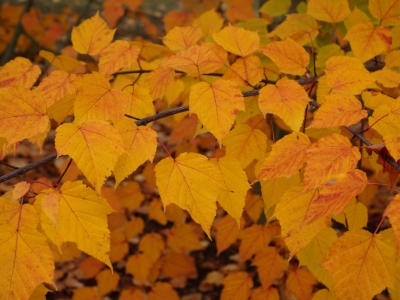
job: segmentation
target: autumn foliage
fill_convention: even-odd
[[[45,163],[57,157],[59,180],[31,177],[25,172],[43,164],[29,164],[29,169],[0,177],[0,182],[22,175],[0,198],[0,299],[44,299],[48,289],[56,291],[55,263],[80,258],[79,266],[84,278],[96,278],[97,288],[90,286],[74,289],[73,299],[99,299],[110,292],[122,299],[179,299],[187,282],[197,279],[202,292],[218,289],[213,299],[371,299],[379,293],[400,300],[400,197],[397,186],[400,167],[400,0],[311,0],[292,6],[291,0],[268,0],[255,12],[250,1],[183,1],[181,11],[171,11],[163,17],[165,32],[149,21],[139,7],[140,1],[105,1],[103,9],[72,27],[71,20],[78,21],[78,15],[69,9],[57,14],[44,14],[32,8],[28,11],[6,4],[2,6],[0,33],[5,32],[0,49],[4,52],[20,22],[27,37],[18,40],[17,45],[22,52],[34,40],[42,49],[34,61],[18,56],[0,67],[0,152],[3,165],[27,140],[41,148],[45,140],[52,139],[55,148]],[[117,27],[125,15],[133,12],[144,25],[147,37],[123,38],[118,34]],[[216,263],[202,276],[191,253],[204,251],[213,251],[214,262],[224,255],[232,262]],[[374,201],[379,187],[387,196],[378,209]],[[55,43],[68,34],[70,45],[58,51]],[[130,283],[121,282],[121,273],[130,274]]]

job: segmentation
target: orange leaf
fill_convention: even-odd
[[[220,14],[215,11],[215,9],[211,9],[203,13],[197,18],[193,21],[193,26],[200,26],[202,29],[202,33],[204,37],[207,36],[213,32],[219,31],[223,25],[224,21]]]
[[[142,203],[145,198],[141,191],[141,188],[138,182],[134,181],[129,181],[124,184],[119,185],[116,191],[117,191],[117,195],[120,203],[122,207],[124,207],[128,209],[128,211],[133,211],[140,207]]]
[[[302,125],[303,122],[305,109],[310,100],[304,88],[298,84],[295,80],[286,79],[286,77],[277,81],[276,85],[269,84],[260,90],[259,103],[260,108],[263,114],[270,113],[277,115],[294,131],[298,131]]]
[[[172,278],[187,277],[197,277],[197,271],[196,266],[194,263],[194,258],[186,254],[182,254],[174,252],[169,252],[161,258],[162,262],[162,272],[167,276]]]
[[[277,289],[272,287],[270,287],[267,289],[261,286],[253,290],[250,300],[280,300],[280,297]]]
[[[205,82],[201,82],[192,86],[191,89],[189,101],[190,114],[196,113],[199,119],[216,138],[221,145],[222,140],[229,132],[239,111],[240,110],[245,110],[244,99],[236,84],[228,80],[219,79],[212,86]]]
[[[389,69],[383,69],[372,73],[372,77],[376,78],[377,82],[383,85],[384,87],[389,88],[395,88],[399,86],[400,84],[400,74],[397,73]]]
[[[349,4],[347,0],[339,0],[335,1],[325,0],[309,0],[307,8],[307,13],[319,20],[332,23],[337,23],[344,20],[350,13]]]
[[[206,44],[199,45],[194,45],[185,50],[178,52],[177,54],[166,59],[159,66],[166,67],[170,67],[187,73],[187,75],[197,77],[201,77],[201,74],[210,73],[215,71],[222,67],[227,57],[227,54],[225,50],[219,46],[214,44],[213,46]]]
[[[154,220],[158,222],[158,223],[162,225],[166,225],[168,220],[167,221],[167,217],[162,208],[163,205],[161,201],[157,199],[153,199],[150,204],[149,207],[149,213],[148,215],[150,220]]]
[[[216,233],[217,254],[218,255],[225,250],[233,243],[238,239],[239,235],[239,229],[236,220],[229,215],[226,215],[215,225]],[[245,227],[244,226],[244,221],[245,220],[241,219],[241,228]]]
[[[390,153],[395,160],[396,161],[400,159],[400,134],[396,136],[392,134],[388,134],[383,137],[385,142],[385,144]]]
[[[286,285],[287,289],[286,293],[289,295],[294,295],[296,299],[301,300],[311,300],[312,295],[313,285],[317,282],[311,272],[305,269],[299,269],[290,273],[286,281]]]
[[[101,300],[101,298],[97,291],[92,287],[82,287],[84,288],[80,288],[74,289],[73,293],[73,297],[72,300],[84,300],[82,299],[89,300]]]
[[[261,283],[264,289],[271,286],[273,282],[277,279],[279,279],[288,268],[288,261],[279,255],[279,251],[274,247],[268,246],[257,253],[251,265],[257,266],[257,270],[260,278]]]
[[[268,246],[273,236],[273,229],[269,226],[264,226],[255,224],[251,226],[244,229],[241,233],[241,240],[242,240],[240,245],[239,250],[240,261],[244,261],[250,258],[261,250]]]
[[[105,295],[116,289],[118,285],[120,279],[120,275],[116,272],[112,273],[110,269],[105,269],[96,276],[97,285],[98,287],[98,291],[99,295]]]
[[[368,8],[372,15],[379,20],[379,23],[385,26],[400,26],[400,0],[370,0],[368,3]]]
[[[367,176],[363,171],[357,170],[353,170],[343,175],[337,177],[337,183],[335,178],[332,183],[328,183],[322,190],[317,198],[312,202],[308,211],[305,217],[305,222],[309,223],[332,214],[337,214],[345,209],[348,203],[356,196],[362,192],[368,183]]]
[[[105,265],[104,263],[91,256],[89,256],[83,260],[79,263],[78,268],[83,272],[84,278],[92,278],[96,276]]]
[[[400,220],[399,216],[400,216],[399,212],[400,202],[400,195],[396,195],[394,198],[387,207],[385,211],[385,215],[388,216],[393,229],[393,232],[397,246],[397,257],[400,257],[400,225],[399,220]]]
[[[148,277],[152,266],[152,262],[151,262],[149,257],[144,254],[137,254],[129,256],[128,260],[127,260],[125,268],[127,273],[131,274],[134,278],[136,280],[141,282],[146,281]]]
[[[194,221],[200,223],[205,232],[210,235],[210,228],[216,213],[216,202],[217,197],[223,188],[222,183],[222,179],[218,170],[205,156],[194,153],[181,153],[175,160],[170,157],[164,159],[159,162],[155,168],[157,183],[164,206],[164,208],[171,203],[175,203],[180,207],[189,211]]]
[[[155,114],[155,108],[153,104],[153,99],[148,89],[140,86],[136,84],[135,86],[129,86],[123,90],[128,95],[129,99],[127,109],[125,113],[131,116],[135,116],[137,118],[143,118]]]
[[[112,89],[110,83],[104,76],[94,71],[92,74],[87,74],[83,76],[75,81],[78,90],[74,105],[75,123],[82,123],[87,120],[96,119],[96,120],[115,121],[121,120],[124,116],[129,100],[127,95],[120,90]]]
[[[116,186],[118,186],[121,181],[136,170],[141,165],[148,160],[153,161],[157,146],[157,132],[146,126],[137,126],[133,120],[125,118],[116,125],[116,127],[120,132],[127,152],[120,156],[114,170],[114,174],[116,179]]]
[[[122,68],[129,68],[134,64],[138,57],[140,50],[137,46],[131,45],[126,41],[118,40],[108,45],[101,51],[99,61],[99,71],[101,75],[108,76]]]
[[[251,288],[253,287],[253,281],[251,276],[246,272],[235,272],[230,274],[224,278],[223,283],[224,287],[221,294],[221,300],[239,300],[248,299],[250,295]]]
[[[168,88],[172,83],[174,79],[175,72],[172,68],[166,67],[161,66],[152,71],[141,84],[150,91],[150,95],[155,99],[162,98],[165,94]]]
[[[229,52],[243,57],[247,56],[251,54],[255,51],[259,49],[260,44],[260,40],[257,32],[247,30],[229,25],[217,33],[212,33],[213,38],[218,45],[222,46],[225,50]]]
[[[263,76],[264,71],[261,65],[261,61],[257,56],[253,55],[248,56],[243,58],[238,58],[235,62],[226,72],[222,78],[233,81],[241,86],[251,85],[255,85],[260,82]]]
[[[179,300],[180,298],[178,294],[174,289],[171,284],[170,284],[166,282],[156,282],[155,286],[152,289],[148,294],[148,300]]]
[[[60,55],[56,56],[51,52],[43,50],[40,50],[39,55],[40,56],[44,58],[52,65],[58,69],[63,71],[70,72],[77,68],[79,64],[84,65],[85,63],[74,58],[64,55]]]
[[[363,109],[361,103],[355,96],[347,94],[329,94],[325,96],[325,100],[322,104],[320,108],[315,112],[312,124],[307,128],[326,128],[338,126],[349,126],[358,123],[360,120],[368,117],[367,111]]]
[[[313,144],[306,150],[307,154],[307,163],[304,175],[304,181],[305,189],[312,189],[324,184],[329,180],[340,174],[345,173],[356,167],[357,162],[361,156],[358,148],[352,146],[348,138],[338,134],[332,134],[319,140]]]
[[[163,42],[167,47],[173,51],[179,51],[187,49],[198,42],[202,36],[202,29],[199,27],[193,27],[189,26],[187,27],[175,27],[167,33],[167,35],[163,38]]]
[[[31,186],[31,184],[25,181],[23,181],[14,185],[14,189],[12,191],[12,201],[14,201],[24,196],[29,190]]]
[[[1,136],[7,139],[9,144],[20,141],[26,138],[29,138],[46,131],[48,127],[49,121],[46,109],[46,103],[38,91],[30,90],[20,87],[0,88],[0,128]]]
[[[174,252],[181,253],[185,253],[188,251],[202,250],[203,248],[195,231],[196,229],[196,225],[192,223],[188,223],[173,227],[168,234],[167,244],[169,248],[171,248]]]
[[[48,108],[68,94],[75,94],[76,89],[73,83],[76,79],[76,75],[72,74],[68,74],[68,73],[64,71],[57,70],[53,72],[40,83],[37,89],[45,100]]]
[[[261,48],[261,52],[265,55],[269,57],[279,68],[281,72],[294,75],[304,75],[304,74],[309,63],[309,55],[303,47],[289,37],[288,37],[283,41],[273,42]]]
[[[331,274],[333,279],[335,295],[340,299],[370,299],[388,286],[393,286],[394,282],[395,263],[396,253],[392,230],[388,229],[377,234],[372,234],[364,230],[348,231],[333,244],[322,263],[322,267],[326,268]]]
[[[242,168],[246,168],[254,159],[258,159],[263,156],[266,150],[267,146],[267,137],[261,130],[251,127],[246,124],[239,124],[232,130],[228,134],[224,139],[222,144],[226,146],[227,156],[233,157],[237,159],[241,162]]]
[[[218,169],[223,179],[223,184],[226,189],[221,192],[217,199],[217,200],[227,213],[233,217],[237,222],[238,226],[240,226],[240,219],[243,213],[243,208],[245,205],[245,198],[248,190],[251,188],[247,181],[247,177],[241,166],[240,162],[237,159],[227,156],[217,159],[214,158],[210,160]]]
[[[349,41],[355,56],[364,62],[382,53],[389,52],[392,41],[392,33],[390,29],[382,26],[379,26],[375,28],[372,22],[360,22],[352,27],[347,33],[344,39]]]
[[[154,263],[157,261],[165,247],[165,244],[161,235],[153,232],[154,233],[148,233],[141,237],[139,245],[139,251],[147,255],[151,262]]]
[[[79,53],[84,54],[95,55],[100,53],[112,40],[116,29],[110,30],[105,22],[100,16],[98,11],[95,16],[82,22],[78,27],[73,27],[71,38],[74,49]]]
[[[118,231],[112,231],[110,237],[111,248],[109,254],[111,263],[114,263],[122,260],[129,251],[129,246],[127,240],[125,236],[122,232]]]
[[[140,217],[133,217],[125,226],[125,230],[126,238],[129,239],[130,239],[142,233],[144,228],[144,223],[142,218]]]
[[[124,153],[124,149],[120,146],[123,144],[121,136],[115,128],[107,122],[99,120],[88,120],[81,125],[77,125],[73,123],[67,123],[58,127],[56,131],[56,147],[58,155],[69,155],[76,163],[78,167],[83,173],[91,184],[93,184],[97,192],[100,194],[102,185],[106,179],[111,173],[115,166],[120,155]],[[99,147],[104,151],[95,151],[92,149],[99,149]]]
[[[304,225],[304,220],[310,205],[318,196],[318,190],[310,190],[306,192],[303,192],[303,185],[293,186],[284,194],[276,206],[275,211],[275,215],[281,226],[282,235],[290,251],[291,256],[295,255],[299,250],[307,245],[322,229],[330,226],[330,218],[328,217],[318,220],[310,224]]]
[[[257,178],[259,180],[265,180],[282,177],[290,177],[297,172],[303,165],[306,160],[306,152],[311,143],[307,135],[300,132],[294,132],[284,137],[272,145],[272,151],[261,166]]]
[[[0,70],[0,88],[6,87],[17,86],[28,88],[31,88],[38,78],[41,73],[41,69],[37,66],[33,65],[28,59],[21,57],[17,57],[10,61],[3,66]]]
[[[245,202],[245,205],[244,210],[249,217],[250,217],[253,222],[257,223],[260,218],[261,214],[263,211],[264,205],[260,195],[250,193],[252,191],[248,191]]]

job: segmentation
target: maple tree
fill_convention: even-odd
[[[179,299],[178,288],[200,275],[191,253],[204,250],[215,239],[215,256],[231,248],[235,250],[237,267],[208,273],[201,286],[220,286],[220,299],[278,299],[283,296],[298,299],[370,299],[383,291],[394,299],[400,299],[400,213],[397,183],[400,172],[400,29],[400,0],[347,1],[310,0],[290,9],[290,0],[268,0],[255,12],[250,1],[183,1],[183,10],[169,12],[163,19],[166,32],[159,32],[138,8],[141,1],[105,1],[102,10],[83,21],[70,9],[63,12],[76,22],[74,28],[62,15],[44,14],[30,6],[2,5],[0,32],[6,33],[0,43],[3,59],[15,45],[25,50],[33,40],[42,48],[35,60],[47,64],[45,71],[29,59],[17,55],[0,67],[0,164],[15,170],[0,176],[0,183],[20,177],[0,198],[0,260],[3,267],[0,275],[1,299],[44,299],[48,289],[56,290],[55,262],[88,255],[78,264],[84,278],[95,278],[99,288],[89,286],[74,289],[73,299],[96,299],[118,290],[120,299]],[[6,162],[27,140],[40,148],[49,137],[53,140],[55,151],[19,169]],[[136,12],[151,39],[122,39],[115,30],[126,12]],[[57,180],[32,177],[29,172],[55,160],[62,162]],[[371,221],[377,185],[391,196],[379,213],[379,221]],[[129,287],[119,287],[121,267],[134,279]],[[56,42],[65,34],[72,45],[56,51]],[[22,27],[28,40],[11,38]],[[148,226],[150,221],[158,225],[157,231]]]

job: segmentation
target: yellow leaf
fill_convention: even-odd
[[[40,56],[46,59],[51,64],[58,69],[63,71],[70,72],[74,70],[79,64],[83,64],[84,65],[85,63],[74,58],[64,55],[60,55],[56,56],[51,52],[43,50],[40,50],[39,55]]]
[[[264,226],[255,224],[251,226],[244,229],[241,233],[241,240],[242,240],[240,245],[239,250],[240,261],[244,261],[250,258],[261,250],[268,246],[274,235],[275,235],[271,226]]]
[[[383,94],[369,91],[366,91],[362,93],[362,99],[365,107],[367,107],[373,110],[375,110],[380,106],[384,104],[390,106],[394,99]]]
[[[25,58],[21,57],[17,57],[10,61],[3,66],[0,70],[0,88],[7,87],[18,86],[27,88],[31,88],[38,78],[41,73],[41,70],[38,66],[32,65],[31,61]]]
[[[68,74],[66,71],[57,70],[53,72],[40,83],[37,89],[39,91],[46,102],[48,107],[50,107],[61,99],[68,94],[75,94],[76,89],[73,83],[76,79],[76,75],[72,74]]]
[[[122,137],[125,149],[128,151],[120,156],[114,170],[114,174],[116,179],[116,186],[118,186],[121,181],[136,170],[141,165],[148,160],[153,161],[157,146],[157,132],[146,126],[137,126],[133,120],[125,118],[116,125],[116,127],[119,131]]]
[[[280,224],[283,238],[290,251],[291,256],[295,255],[301,248],[303,248],[323,229],[330,226],[330,218],[326,217],[318,220],[310,224],[304,225],[305,217],[309,209],[310,204],[317,198],[319,193],[316,189],[303,192],[303,184],[299,185],[293,186],[284,194],[276,206],[275,211],[275,215]]]
[[[50,107],[48,109],[49,118],[53,119],[57,122],[60,123],[65,120],[66,116],[73,115],[74,111],[74,104],[76,96],[76,94],[67,94],[67,95],[55,103]]]
[[[369,122],[374,125],[374,129],[383,136],[386,136],[394,138],[400,133],[400,122],[398,118],[397,118],[395,114],[398,114],[397,103],[392,102],[390,105],[384,104],[380,105],[374,110],[373,115],[369,118]],[[391,151],[394,153],[396,151]]]
[[[364,12],[356,7],[358,6],[354,6],[354,8],[347,18],[344,21],[347,31],[348,30],[358,23],[362,22],[366,22],[370,21],[370,19],[365,12]]]
[[[74,289],[73,294],[72,300],[100,300],[101,298],[97,291],[92,287],[82,287],[84,288],[80,288]]]
[[[257,56],[253,55],[248,56],[243,58],[238,58],[235,62],[226,72],[222,78],[233,81],[240,86],[255,85],[260,82],[264,75],[264,71],[261,65],[261,61]]]
[[[267,138],[265,134],[260,130],[256,128],[253,128],[246,124],[239,124],[232,130],[228,134],[224,139],[222,144],[226,146],[226,154],[237,159],[241,162],[242,168],[246,168],[254,159],[257,159],[263,156],[266,150],[267,146]]]
[[[12,201],[14,201],[24,196],[29,190],[31,186],[31,184],[25,181],[23,181],[14,185],[14,189],[12,191]]]
[[[96,278],[98,289],[98,294],[102,296],[107,294],[114,290],[118,287],[118,284],[120,279],[120,275],[116,272],[112,273],[113,272],[109,269],[105,269],[96,276]]]
[[[44,282],[55,286],[54,277],[54,260],[49,246],[46,242],[46,237],[36,229],[38,222],[38,218],[33,207],[28,204],[22,206],[17,202],[10,206],[11,194],[6,194],[1,198],[1,210],[3,217],[11,212],[11,218],[8,222],[4,220],[1,222],[0,249],[1,264],[3,269],[0,279],[1,294],[3,299],[28,299],[38,285]],[[12,207],[14,211],[5,210],[5,205]]]
[[[295,298],[299,300],[310,300],[312,296],[313,285],[317,282],[311,272],[305,269],[299,269],[289,273],[288,277],[286,281],[286,287],[287,289],[286,294],[290,295],[294,295]]]
[[[76,163],[78,167],[86,177],[90,183],[94,185],[96,191],[100,194],[101,187],[116,165],[119,157],[125,150],[121,146],[123,142],[119,132],[111,125],[107,122],[99,120],[88,120],[81,125],[77,125],[73,123],[67,123],[62,125],[57,128],[55,142],[58,155],[69,155]],[[100,149],[101,147],[102,151],[94,151],[94,149]]]
[[[268,246],[257,253],[251,265],[257,266],[257,270],[260,278],[261,283],[264,288],[271,286],[273,282],[277,279],[281,278],[281,277],[288,268],[288,261],[279,255],[279,251],[274,247]]]
[[[372,234],[364,230],[348,231],[333,244],[322,263],[322,267],[326,268],[331,274],[333,280],[335,295],[340,299],[370,299],[388,286],[392,287],[394,282],[395,262],[395,244],[391,228],[376,234]]]
[[[234,272],[225,277],[223,281],[224,288],[222,290],[221,296],[220,300],[237,300],[248,299],[250,295],[251,288],[253,287],[253,281],[251,276],[246,272]]]
[[[163,38],[163,42],[170,50],[175,51],[179,51],[187,49],[198,42],[202,36],[202,27],[193,27],[189,26],[187,27],[175,27],[167,33],[167,35]]]
[[[92,18],[88,19],[83,22],[77,27],[73,27],[71,38],[74,49],[79,53],[83,54],[96,55],[100,53],[112,40],[116,29],[110,30],[106,23],[100,16],[98,11]]]
[[[49,121],[47,114],[47,107],[46,103],[38,91],[26,89],[21,87],[12,87],[0,89],[0,128],[1,136],[7,139],[9,144],[20,141],[26,138],[29,138],[46,131],[48,127]]]
[[[127,184],[122,184],[118,186],[117,190],[117,196],[122,207],[124,207],[128,209],[128,211],[133,211],[140,207],[142,202],[145,198],[141,191],[141,188],[138,182],[134,181],[129,181],[124,183],[126,183]]]
[[[350,13],[349,4],[347,0],[339,0],[335,1],[325,0],[310,0],[308,3],[307,13],[311,15],[318,20],[333,23],[337,23],[344,20]]]
[[[294,132],[288,135],[287,135],[272,145],[272,151],[262,164],[258,173],[257,178],[259,180],[265,180],[283,177],[289,178],[295,174],[302,167],[306,160],[306,152],[311,143],[307,135],[300,132]]]
[[[276,115],[283,119],[284,122],[294,131],[299,131],[299,130],[303,123],[305,109],[310,100],[304,88],[298,84],[295,80],[286,79],[286,77],[277,81],[276,85],[268,84],[260,90],[259,103],[260,108],[263,114],[271,113]]]
[[[255,51],[259,49],[260,41],[258,34],[249,30],[246,30],[242,28],[234,27],[229,25],[217,33],[212,33],[213,38],[218,45],[222,46],[225,50],[229,52],[243,57],[247,56],[251,54]]]
[[[121,120],[124,116],[128,103],[128,96],[120,90],[112,89],[110,83],[104,76],[94,71],[93,73],[84,75],[75,81],[78,90],[74,106],[75,122],[80,124],[87,120],[96,119],[96,120],[115,121]]]
[[[388,216],[393,229],[393,232],[397,246],[397,257],[400,257],[400,226],[399,219],[400,195],[396,195],[394,198],[387,207],[385,211],[385,215]]]
[[[147,279],[149,275],[152,264],[149,257],[144,254],[136,254],[129,256],[129,257],[126,263],[126,272],[134,277],[134,279],[141,282],[147,280]]]
[[[379,20],[379,23],[385,26],[400,26],[400,2],[397,0],[372,0],[368,2],[368,8],[372,15]]]
[[[314,115],[313,123],[307,128],[326,128],[338,126],[349,126],[358,123],[360,120],[368,117],[367,110],[363,109],[361,103],[355,96],[347,94],[330,94],[325,96],[325,100],[324,102]]]
[[[126,41],[118,40],[108,45],[101,51],[99,61],[99,71],[101,75],[107,76],[118,71],[119,69],[124,68],[129,68],[134,64],[138,57],[140,50],[137,46],[131,45]]]
[[[221,47],[217,45],[211,46],[208,43],[200,45],[194,45],[185,50],[178,52],[177,54],[166,59],[159,65],[162,67],[170,67],[187,73],[187,75],[197,77],[201,77],[201,74],[210,73],[215,71],[222,67],[227,57],[226,51]]]
[[[259,10],[259,12],[275,17],[278,16],[283,15],[287,12],[291,5],[291,1],[289,0],[271,0],[266,2],[265,2]]]
[[[311,42],[313,40],[318,36],[320,26],[317,22],[312,16],[305,14],[286,14],[286,20],[276,27],[268,36],[277,36],[282,39],[289,37],[294,41],[303,46],[304,45]]]
[[[305,189],[312,189],[320,186],[324,184],[329,180],[340,174],[343,174],[355,168],[357,163],[361,156],[358,148],[351,145],[349,139],[339,134],[332,134],[319,140],[313,144],[306,150],[307,154],[307,164],[305,168],[304,181]]]
[[[239,229],[236,220],[229,215],[225,215],[215,226],[216,234],[217,256],[223,251],[226,250],[229,246],[237,240],[239,236]],[[244,228],[244,221],[242,217],[241,221],[240,228]]]
[[[29,298],[29,300],[40,300],[45,299],[46,294],[50,291],[42,284],[41,284],[39,285],[38,285]]]
[[[392,33],[390,29],[382,26],[379,26],[375,28],[372,22],[360,22],[352,27],[347,33],[344,39],[350,42],[351,47],[355,56],[364,62],[382,53],[390,51],[391,42],[392,38]]]
[[[167,217],[162,208],[162,206],[163,206],[161,201],[157,199],[153,199],[150,204],[149,207],[149,213],[148,215],[150,220],[154,220],[158,222],[158,223],[162,225],[166,225],[168,220],[167,221]]]
[[[153,104],[153,99],[150,94],[149,90],[140,86],[136,84],[134,87],[132,85],[123,90],[129,96],[129,100],[126,112],[127,115],[133,116],[140,119],[155,114],[155,108]]]
[[[250,193],[252,192],[248,190],[246,198],[244,210],[253,222],[257,223],[260,218],[261,214],[263,211],[264,206],[263,201],[260,195]]]
[[[273,42],[261,48],[261,52],[265,55],[269,57],[279,68],[281,72],[294,75],[304,75],[304,74],[309,63],[309,55],[303,47],[289,37],[288,37],[283,41]]]
[[[376,79],[378,83],[382,84],[384,87],[389,88],[395,88],[399,86],[400,84],[400,74],[397,73],[389,69],[385,69],[383,70],[379,70],[375,72],[372,73],[372,76]]]
[[[161,66],[152,71],[146,78],[142,83],[143,87],[147,88],[149,90],[152,97],[154,99],[162,98],[173,81],[175,72],[172,68],[166,67]]]
[[[366,206],[361,202],[357,201],[354,198],[346,207],[344,211],[343,212],[345,213],[347,226],[349,230],[356,230],[361,229],[365,227],[367,227],[368,217],[368,210]]]
[[[159,162],[155,168],[157,183],[163,203],[165,208],[168,204],[173,203],[184,209],[188,210],[194,221],[200,223],[204,231],[209,235],[211,226],[216,213],[216,200],[218,196],[223,189],[223,182],[220,174],[218,170],[205,156],[194,153],[181,153],[175,160],[170,157],[164,159]]]
[[[112,267],[109,257],[110,247],[110,235],[107,223],[107,215],[114,212],[105,199],[97,195],[96,192],[85,185],[81,181],[65,182],[59,191],[51,189],[42,190],[36,198],[41,202],[46,201],[53,193],[54,201],[58,201],[58,211],[56,212],[58,219],[58,225],[55,230],[64,240],[76,243],[78,248],[83,251]]]
[[[323,260],[326,254],[331,247],[338,239],[337,235],[335,230],[329,227],[326,227],[321,230],[310,242],[307,246],[299,250],[296,255],[300,262],[300,266],[306,266],[315,277],[330,289],[332,289],[333,282],[331,277],[328,271],[320,266],[320,264]]]
[[[145,234],[145,235],[141,237],[139,245],[139,251],[147,255],[151,262],[154,263],[157,261],[165,247],[165,242],[164,244],[163,238],[160,234],[152,232],[152,233]]]
[[[204,37],[207,36],[213,32],[219,31],[223,25],[224,21],[220,14],[215,11],[215,9],[211,9],[203,13],[197,18],[193,21],[193,26],[198,26],[202,28],[202,33]]]
[[[152,289],[148,294],[148,300],[179,300],[180,298],[177,292],[176,292],[171,284],[166,282],[156,282],[155,286]]]
[[[223,184],[226,189],[222,191],[217,200],[227,213],[233,217],[237,222],[238,226],[240,226],[240,219],[242,215],[246,197],[247,191],[251,188],[247,181],[247,177],[241,166],[239,161],[232,157],[227,156],[217,159],[214,158],[210,160],[218,169],[221,175],[223,180]]]
[[[115,263],[121,261],[129,251],[129,246],[127,240],[125,236],[122,232],[118,231],[112,231],[110,237],[111,247],[110,252],[109,254],[111,263]]]
[[[319,69],[322,71],[325,67],[325,65],[329,58],[336,56],[342,56],[344,55],[344,51],[336,44],[329,44],[327,45],[322,47],[318,49],[316,65],[317,69]]]
[[[337,300],[337,298],[330,292],[331,291],[327,289],[323,289],[318,291],[313,295],[313,296],[312,300]]]
[[[244,100],[243,96],[236,84],[228,80],[219,79],[212,86],[205,82],[201,82],[192,86],[189,98],[189,104],[190,114],[196,113],[199,119],[216,138],[221,145],[222,140],[229,132],[239,111],[245,109]]]

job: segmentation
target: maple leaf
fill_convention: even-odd
[[[305,109],[310,100],[304,89],[296,81],[285,78],[279,80],[275,85],[268,84],[260,90],[259,101],[260,110],[261,110],[263,114],[270,113],[275,114],[281,118],[294,131],[299,131],[300,128],[303,122]]]
[[[189,98],[189,105],[190,113],[196,113],[199,119],[216,138],[221,143],[223,138],[227,135],[239,111],[245,109],[244,100],[243,95],[237,87],[236,84],[230,81],[221,79],[216,81],[211,85],[205,82],[201,82],[192,86]]]
[[[175,203],[180,207],[189,211],[194,221],[200,223],[205,232],[209,235],[212,222],[216,213],[216,199],[223,189],[223,181],[219,171],[205,156],[194,153],[181,153],[175,160],[169,157],[160,161],[155,168],[157,183],[164,206],[164,208],[171,203]]]
[[[389,229],[376,234],[372,234],[364,230],[348,231],[340,238],[335,242],[328,252],[322,263],[322,267],[326,268],[331,274],[334,284],[335,295],[339,298],[354,299],[368,299],[379,293],[387,286],[393,286],[394,281],[395,263],[395,244],[392,231]]]
[[[119,156],[125,152],[121,145],[123,145],[122,139],[118,131],[111,125],[107,122],[99,120],[89,120],[80,125],[70,123],[61,125],[57,128],[56,143],[56,147],[58,155],[69,155],[76,163],[78,167],[87,178],[94,186],[96,191],[100,194],[101,187],[107,176],[109,176],[117,163]],[[100,147],[104,151],[95,151]]]

